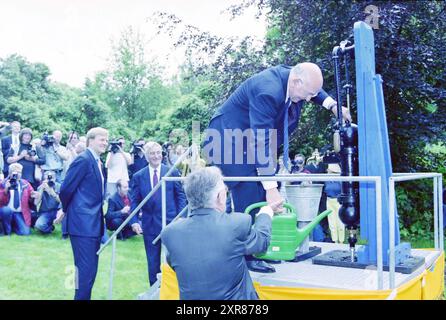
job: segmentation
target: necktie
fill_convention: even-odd
[[[102,163],[100,159],[97,160],[99,171],[101,176],[101,180],[102,192],[103,193],[104,189],[103,191],[104,187],[104,177],[102,171]]]
[[[152,188],[154,188],[158,182],[157,169],[154,169],[154,173],[153,178]]]
[[[285,167],[287,171],[289,171],[288,167],[289,147],[288,127],[288,115],[289,109],[291,105],[291,99],[289,99],[286,104],[284,122],[284,147],[283,162]]]
[[[18,209],[20,205],[20,200],[19,189],[18,187],[15,191],[14,189],[14,209]]]

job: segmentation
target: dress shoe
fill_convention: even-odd
[[[248,268],[250,271],[262,273],[273,273],[275,272],[275,268],[264,261],[260,260],[249,260],[251,261],[246,261],[247,263]]]
[[[282,262],[282,260],[268,260],[268,263],[273,264],[281,264]]]

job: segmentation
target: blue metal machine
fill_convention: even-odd
[[[375,73],[375,56],[373,31],[370,26],[363,22],[355,22],[354,27],[354,45],[348,46],[348,42],[344,41],[333,50],[333,59],[335,66],[335,74],[338,108],[338,121],[335,136],[338,135],[340,144],[338,152],[342,170],[341,175],[346,176],[381,176],[383,189],[381,193],[382,207],[383,262],[385,270],[389,263],[388,251],[389,247],[389,178],[392,174],[392,168],[384,101],[381,76]],[[365,268],[371,265],[376,265],[377,255],[375,188],[374,183],[366,183],[342,182],[342,194],[338,199],[341,205],[339,212],[340,218],[346,226],[349,236],[348,240],[350,245],[350,251],[336,250],[314,258],[312,263],[319,264],[358,268]],[[342,99],[340,75],[340,62],[343,57],[345,66],[354,54],[355,62],[357,105],[357,125],[343,122],[341,114]],[[411,247],[409,243],[400,243],[398,220],[397,217],[395,223],[396,245],[396,271],[404,273],[410,273],[424,263],[424,258],[410,256]],[[349,83],[348,70],[346,66],[346,74],[347,84],[343,87],[346,91],[347,104],[349,107],[351,86]],[[360,227],[360,239],[366,241],[365,245],[355,250],[358,227]]]

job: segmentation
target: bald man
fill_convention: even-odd
[[[220,167],[225,176],[273,176],[276,170],[278,148],[284,144],[284,159],[287,155],[289,136],[297,128],[301,110],[305,102],[314,102],[337,115],[336,101],[322,89],[323,83],[322,71],[315,63],[304,62],[292,67],[282,65],[269,68],[245,80],[231,95],[228,99],[216,112],[212,118],[206,133],[203,150],[204,155],[207,159],[208,163]],[[247,206],[255,202],[266,201],[271,204],[282,200],[276,181],[264,181],[260,182],[231,182],[227,184],[231,192],[235,212],[243,212]],[[262,272],[274,272],[274,267],[251,257],[246,257],[248,267],[251,271]],[[347,108],[343,108],[343,118],[352,120]],[[251,214],[253,223],[256,211],[252,210]]]

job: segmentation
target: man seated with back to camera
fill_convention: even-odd
[[[245,256],[265,252],[270,242],[272,218],[274,213],[283,204],[283,200],[275,202],[269,206],[262,207],[255,217],[255,224],[251,226],[251,215],[239,213],[225,213],[226,206],[227,188],[223,181],[222,172],[216,167],[208,167],[195,171],[188,175],[184,183],[184,187],[190,210],[188,217],[173,222],[163,229],[161,238],[167,252],[167,261],[175,272],[178,280],[180,295],[180,299],[193,300],[207,299],[216,300],[237,300],[258,299],[248,269]]]
[[[121,179],[117,181],[117,190],[108,200],[108,208],[106,216],[105,214],[106,225],[108,230],[113,231],[117,230],[118,228],[128,217],[131,212],[130,210],[131,206],[129,195],[129,185],[127,181]],[[133,236],[137,234],[134,230],[139,230],[139,224],[133,225],[133,227],[130,221],[121,231],[117,238],[124,240]]]
[[[37,192],[38,196],[35,198],[34,202],[36,206],[37,219],[34,226],[37,230],[44,234],[49,234],[55,229],[54,224],[56,218],[62,216],[61,203],[59,197],[60,187],[61,185],[55,181],[55,173],[51,171],[46,171],[44,174],[42,184],[38,187]]]
[[[33,203],[33,200],[37,195],[30,183],[24,179],[22,179],[22,174],[23,166],[18,163],[12,163],[9,167],[8,177],[0,184],[0,216],[2,221],[5,234],[9,235],[13,232],[19,235],[30,235],[31,219],[31,211],[30,207]]]

